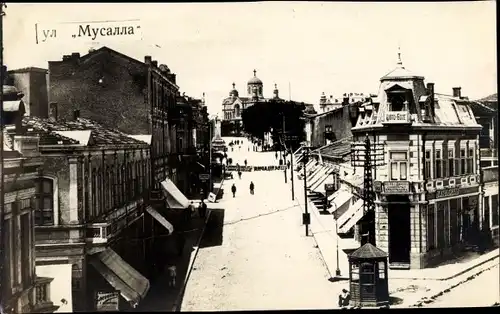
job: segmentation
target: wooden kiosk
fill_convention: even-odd
[[[387,269],[387,254],[380,249],[369,243],[368,242],[348,256],[349,264],[349,282],[351,299],[349,304],[354,307],[382,307],[389,306],[388,274]]]

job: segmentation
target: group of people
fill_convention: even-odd
[[[253,182],[254,181],[251,181],[249,187],[251,196],[252,195],[254,195],[255,186]],[[233,195],[233,198],[235,198],[235,195],[237,191],[236,184],[235,186],[234,182],[231,188],[231,191]]]

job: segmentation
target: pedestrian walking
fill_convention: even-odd
[[[177,273],[176,271],[176,267],[175,265],[171,265],[168,269],[169,282],[168,285],[170,287],[175,288],[176,284],[176,277]]]
[[[177,238],[177,246],[178,256],[182,256],[185,245],[186,239],[183,233],[178,233]]]
[[[287,168],[290,169],[291,165],[290,161],[287,161]]]
[[[192,200],[188,207],[189,217],[191,218],[194,212],[195,212],[195,208],[194,203]]]
[[[276,161],[278,158],[278,154],[279,153],[275,152],[275,157]]]
[[[251,181],[250,186],[250,191],[251,195],[254,195],[254,189],[255,187],[253,181]]]
[[[205,200],[201,200],[201,204],[200,202],[199,207],[198,209],[199,211],[199,215],[201,218],[205,218],[206,216],[207,206],[205,202],[203,201]]]
[[[245,168],[247,165],[247,159],[244,160]]]
[[[238,172],[239,179],[241,179],[242,173],[243,172],[239,171]]]
[[[233,195],[233,199],[235,196],[236,190],[237,190],[235,185],[234,182],[231,188],[232,193]]]

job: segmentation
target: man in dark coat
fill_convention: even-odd
[[[250,186],[250,192],[253,196],[254,192],[254,185],[253,181],[251,181]]]
[[[233,184],[231,188],[232,193],[233,195],[233,199],[235,197],[236,189],[236,187],[234,183]]]
[[[199,215],[201,218],[205,218],[206,216],[207,206],[205,202],[203,201],[205,200],[201,200],[201,204],[200,202],[199,207],[198,209],[199,211]]]

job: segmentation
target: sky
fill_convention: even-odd
[[[105,3],[69,4],[8,4],[4,21],[4,63],[11,69],[33,66],[47,68],[49,61],[61,60],[62,56],[74,52],[86,54],[91,47],[97,48],[104,45],[142,61],[145,55],[150,55],[161,64],[166,64],[176,75],[180,91],[197,98],[205,93],[207,108],[212,115],[221,112],[223,98],[228,96],[234,82],[241,95],[246,95],[246,83],[253,75],[254,68],[264,84],[264,96],[271,97],[276,83],[282,98],[318,104],[321,93],[338,96],[351,92],[377,93],[380,78],[396,66],[399,46],[404,67],[425,77],[426,82],[434,82],[436,93],[452,94],[452,87],[461,86],[463,95],[478,99],[497,92],[496,5],[495,1],[398,3],[324,2],[270,2],[243,3],[179,3],[109,4]],[[72,40],[68,33],[69,22],[103,21],[132,19],[141,26],[142,36],[113,36]],[[35,24],[55,27],[58,35],[55,40],[36,43]]]

